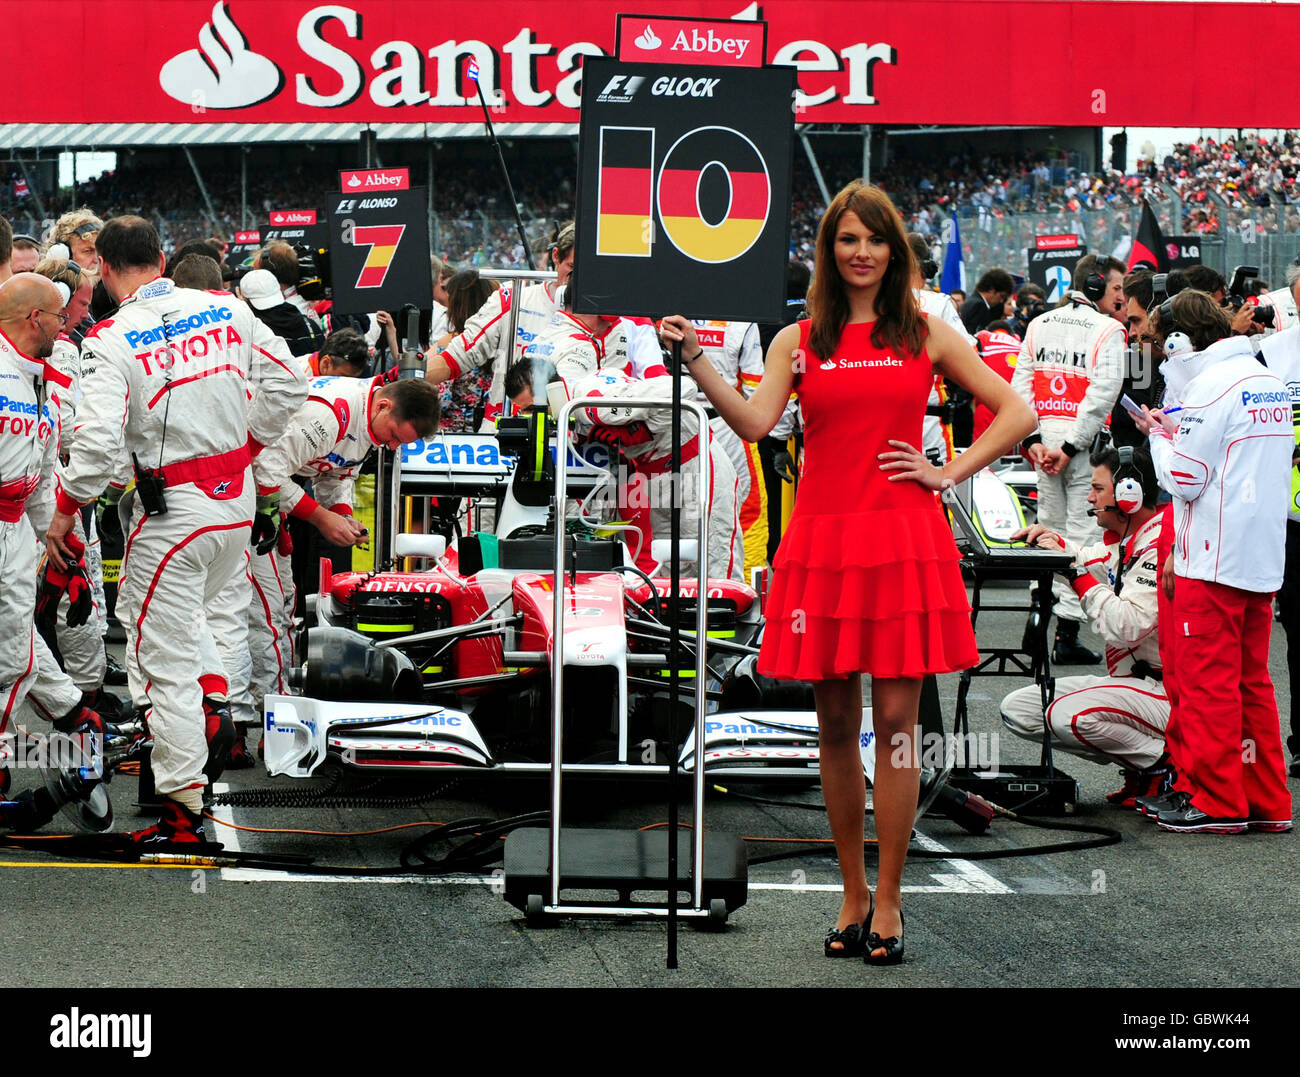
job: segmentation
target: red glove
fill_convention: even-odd
[[[37,590],[35,617],[37,628],[47,634],[54,630],[59,604],[64,594],[68,594],[69,606],[66,623],[71,627],[85,625],[93,608],[92,586],[84,565],[85,544],[74,533],[68,533],[65,541],[77,556],[76,562],[69,561],[66,569],[58,569],[48,558]]]

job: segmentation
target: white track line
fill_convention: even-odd
[[[298,874],[279,870],[252,868],[221,868],[221,880],[248,882],[339,883],[361,883],[459,886],[486,886],[499,892],[502,886],[503,873],[484,876],[434,876],[412,875],[368,876]],[[1015,891],[969,861],[956,858],[944,861],[953,867],[954,872],[930,874],[934,885],[905,885],[900,889],[905,893],[976,894],[1011,894]],[[839,884],[758,882],[750,881],[748,889],[793,892],[839,892],[842,888]],[[239,831],[229,827],[221,827],[220,839],[229,850],[240,851]],[[949,852],[948,848],[917,830],[913,838],[921,847],[934,852]],[[210,808],[212,816],[228,823],[234,824],[233,808],[223,805]],[[213,793],[225,792],[228,786],[221,782],[213,786]]]

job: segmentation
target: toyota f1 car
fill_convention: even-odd
[[[553,424],[538,414],[504,422],[497,435],[447,435],[406,446],[381,472],[378,488],[393,492],[387,511],[376,513],[388,523],[392,553],[424,564],[417,571],[335,572],[323,561],[313,626],[306,632],[293,682],[302,694],[266,697],[265,757],[269,773],[306,778],[328,760],[360,770],[474,774],[537,774],[550,772],[553,666],[561,662],[564,775],[617,776],[676,757],[686,772],[695,769],[697,603],[705,602],[706,635],[704,767],[734,778],[817,780],[817,729],[810,686],[777,683],[757,674],[754,661],[762,631],[761,598],[754,588],[731,579],[700,579],[684,571],[674,592],[665,566],[647,573],[631,562],[617,523],[611,523],[613,475],[603,445],[565,453],[564,484],[556,483]],[[466,536],[395,535],[398,509],[411,496],[431,499],[433,517],[450,531],[461,497],[493,502],[495,529]],[[555,632],[557,526],[565,531],[562,633]],[[669,620],[674,606],[682,624],[680,649],[671,654]],[[864,709],[864,766],[874,763],[869,710]],[[670,703],[669,680],[675,664],[682,682],[676,709]],[[564,511],[557,511],[556,487],[565,485]],[[683,543],[683,560],[696,552]]]

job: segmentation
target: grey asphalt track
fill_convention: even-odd
[[[752,866],[749,899],[719,935],[682,927],[678,970],[665,970],[665,926],[587,921],[534,930],[495,892],[499,879],[321,881],[187,867],[91,867],[39,853],[0,849],[9,958],[0,965],[0,986],[440,987],[828,987],[832,986],[1021,987],[1291,987],[1300,979],[1300,908],[1295,889],[1300,846],[1295,835],[1187,836],[1164,833],[1136,814],[1108,808],[1102,797],[1118,785],[1118,771],[1065,757],[1060,765],[1080,783],[1079,809],[1066,821],[1114,827],[1124,840],[1109,847],[1008,859],[961,861],[961,851],[1017,848],[1080,838],[997,820],[986,837],[970,837],[947,819],[925,818],[917,843],[954,852],[950,860],[910,860],[905,873],[907,963],[891,970],[823,959],[821,937],[838,908],[835,867],[828,854]],[[504,788],[464,783],[427,807],[398,811],[225,808],[217,814],[244,827],[356,832],[401,823],[513,814],[546,806],[545,786]],[[400,850],[420,829],[342,838],[236,831],[209,823],[223,842],[233,833],[245,851],[310,853],[325,863],[397,867]],[[755,837],[827,837],[824,814],[713,795],[709,801],[708,828]],[[620,786],[602,786],[570,797],[572,824],[639,827],[666,818],[661,800]],[[1023,680],[977,680],[970,703],[973,732],[1000,735],[996,701]],[[1014,613],[982,617],[980,643],[1012,645],[1022,625]],[[111,784],[119,830],[147,824],[132,813],[134,780],[121,775]],[[1270,662],[1284,724],[1290,712],[1283,634],[1273,635]],[[1003,762],[1035,762],[1038,749],[1008,736],[997,741]],[[820,804],[817,787],[787,792],[750,786],[745,791],[793,803]],[[258,770],[227,773],[231,788],[290,784]],[[957,677],[941,680],[945,713],[950,724]],[[755,842],[752,856],[773,851]]]

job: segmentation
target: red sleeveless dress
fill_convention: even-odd
[[[934,374],[927,353],[912,358],[871,344],[871,323],[845,325],[837,352],[824,362],[809,354],[806,370],[794,378],[805,422],[805,462],[791,519],[775,557],[765,613],[766,627],[758,660],[758,672],[779,679],[817,681],[865,672],[881,678],[911,678],[969,668],[979,659],[952,532],[933,493],[914,481],[889,482],[876,454],[889,450],[891,438],[920,447],[924,413]],[[801,326],[801,348],[807,355],[808,321]]]

